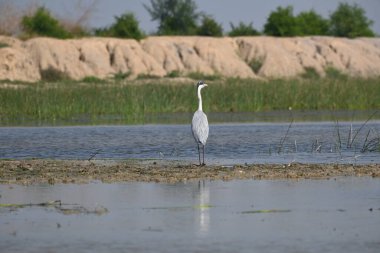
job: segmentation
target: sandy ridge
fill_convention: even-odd
[[[327,37],[306,37],[280,38],[261,36],[255,37],[217,38],[190,36],[186,37],[172,36],[148,37],[140,42],[132,39],[102,38],[89,38],[62,40],[42,37],[23,41],[10,37],[0,36],[0,80],[6,80],[37,81],[41,79],[41,73],[49,67],[64,72],[71,78],[77,80],[90,76],[105,78],[120,72],[129,73],[132,79],[140,75],[151,75],[162,77],[176,71],[185,74],[193,72],[199,72],[210,75],[215,74],[230,77],[253,78],[285,78],[294,77],[304,73],[307,68],[313,68],[321,75],[325,75],[325,69],[330,66],[351,76],[368,77],[375,77],[380,76],[380,38],[358,38],[354,39]],[[252,62],[256,64],[255,68],[250,67]]]

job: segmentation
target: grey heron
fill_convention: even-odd
[[[198,109],[193,115],[191,127],[193,136],[197,144],[199,159],[199,163],[200,167],[205,165],[204,161],[205,147],[209,132],[209,128],[208,121],[206,114],[203,112],[202,108],[202,104],[201,89],[208,86],[207,85],[204,81],[199,81],[197,84],[197,93],[199,105],[198,104]],[[202,163],[201,160],[201,150],[202,148],[203,158]]]

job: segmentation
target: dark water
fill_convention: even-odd
[[[224,182],[220,181],[171,184],[139,183],[109,184],[96,183],[81,185],[50,185],[18,186],[0,185],[0,203],[37,203],[60,199],[63,203],[81,205],[89,209],[101,206],[108,209],[108,213],[99,216],[94,214],[77,214],[65,215],[50,207],[29,207],[17,209],[0,208],[0,252],[290,252],[378,252],[380,245],[380,183],[378,179],[364,178],[338,178],[334,180],[274,181],[263,180],[258,182],[253,180]]]
[[[366,139],[369,140],[380,136],[380,121],[371,121],[360,129],[364,122],[356,122],[352,124],[347,122],[339,122],[339,127],[333,122],[288,123],[260,123],[226,124],[211,124],[209,137],[206,149],[206,161],[210,164],[274,163],[304,162],[309,163],[380,163],[380,152],[361,152]],[[87,159],[94,155],[96,159],[156,159],[179,160],[197,162],[197,150],[188,125],[142,125],[138,126],[86,126],[64,127],[0,127],[0,158],[20,159],[25,158],[82,159]],[[354,141],[352,147],[348,148],[347,143],[350,139]],[[360,128],[359,134],[355,135]]]

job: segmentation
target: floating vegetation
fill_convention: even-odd
[[[16,211],[17,209],[24,208],[35,207],[52,208],[58,212],[66,215],[81,214],[89,214],[102,215],[108,213],[108,209],[104,207],[100,206],[95,208],[96,209],[91,210],[79,205],[75,204],[66,204],[61,202],[61,200],[54,200],[56,201],[51,201],[39,203],[16,204],[12,203],[0,203],[0,208],[6,208],[10,211]]]
[[[0,203],[0,208],[21,208],[37,206],[42,207],[51,207],[62,206],[62,204],[60,200],[56,200],[54,201],[45,202],[39,203],[34,203],[22,204],[4,203]]]
[[[288,209],[264,209],[262,210],[255,210],[243,211],[242,214],[254,214],[271,213],[287,213],[292,211]]]
[[[201,204],[203,205],[185,206],[178,206],[160,207],[153,207],[143,208],[143,210],[160,210],[177,211],[189,209],[199,209],[201,210],[213,208],[214,206],[207,204]]]

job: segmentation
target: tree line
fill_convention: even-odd
[[[366,17],[364,9],[357,4],[339,3],[338,7],[326,18],[312,10],[301,12],[295,16],[292,6],[280,6],[270,13],[262,30],[260,31],[254,27],[252,23],[245,23],[241,22],[237,24],[230,23],[231,30],[225,33],[221,25],[211,16],[199,10],[194,0],[151,0],[149,5],[144,5],[152,20],[158,22],[157,30],[152,35],[191,35],[219,37],[224,36],[250,36],[265,35],[283,37],[319,35],[324,36],[332,36],[353,38],[358,37],[374,37],[375,33],[370,29],[374,22]],[[68,27],[53,15],[47,8],[40,6],[33,13],[23,16],[20,23],[23,36],[29,37],[38,36],[45,36],[59,38],[67,38],[89,36],[97,36],[141,39],[147,36],[141,29],[135,15],[131,12],[126,12],[119,16],[114,16],[114,21],[110,26],[94,29],[90,31],[80,26]]]

